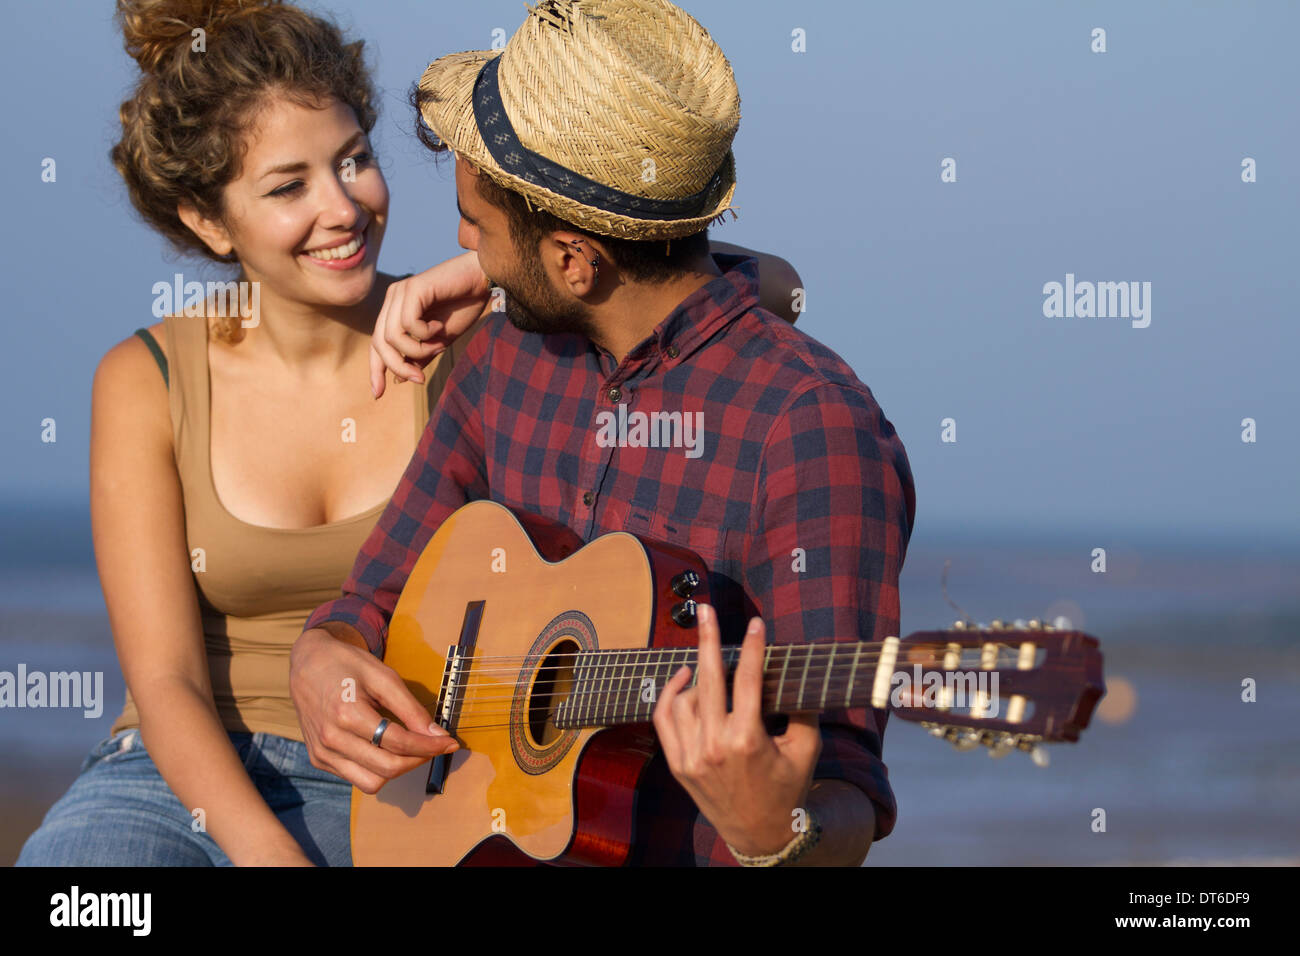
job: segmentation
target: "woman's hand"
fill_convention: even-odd
[[[419,274],[394,282],[389,287],[372,335],[370,370],[372,392],[378,399],[385,390],[385,370],[391,370],[399,379],[423,383],[423,368],[488,310],[490,299],[490,282],[479,266],[476,252],[471,251],[445,261]]]

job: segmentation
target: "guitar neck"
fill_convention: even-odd
[[[888,693],[898,654],[898,638],[890,638],[881,643],[847,642],[767,646],[763,664],[762,713],[820,712],[835,708],[867,706]],[[606,727],[650,721],[656,699],[666,684],[683,665],[691,667],[691,687],[698,676],[696,648],[648,648],[583,652],[576,656],[572,691],[557,710],[555,723],[558,728]],[[722,659],[727,676],[733,674],[740,657],[740,646],[723,646]]]

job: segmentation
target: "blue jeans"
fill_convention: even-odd
[[[138,730],[125,730],[95,745],[68,792],[53,806],[21,850],[16,866],[230,866],[234,865],[207,832],[194,832],[195,818],[169,788],[143,746]],[[316,865],[350,866],[350,783],[311,764],[304,744],[274,734],[230,732],[229,736],[256,787],[278,818]]]

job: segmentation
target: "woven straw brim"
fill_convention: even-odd
[[[587,205],[524,180],[504,170],[491,155],[483,142],[475,119],[472,98],[476,78],[486,61],[502,54],[501,49],[450,54],[431,63],[418,84],[427,97],[421,110],[424,122],[443,143],[503,187],[525,196],[532,204],[584,230],[600,235],[637,240],[657,240],[689,236],[701,231],[731,207],[736,185],[734,153],[728,149],[717,186],[709,193],[702,207],[708,211],[694,218],[669,220],[632,218]]]

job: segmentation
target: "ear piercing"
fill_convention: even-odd
[[[588,261],[593,267],[595,271],[593,278],[593,286],[598,284],[599,269],[598,265],[600,257],[599,253],[592,253],[597,257],[593,259],[589,259]],[[574,246],[579,246],[584,240],[579,239],[570,241]]]

